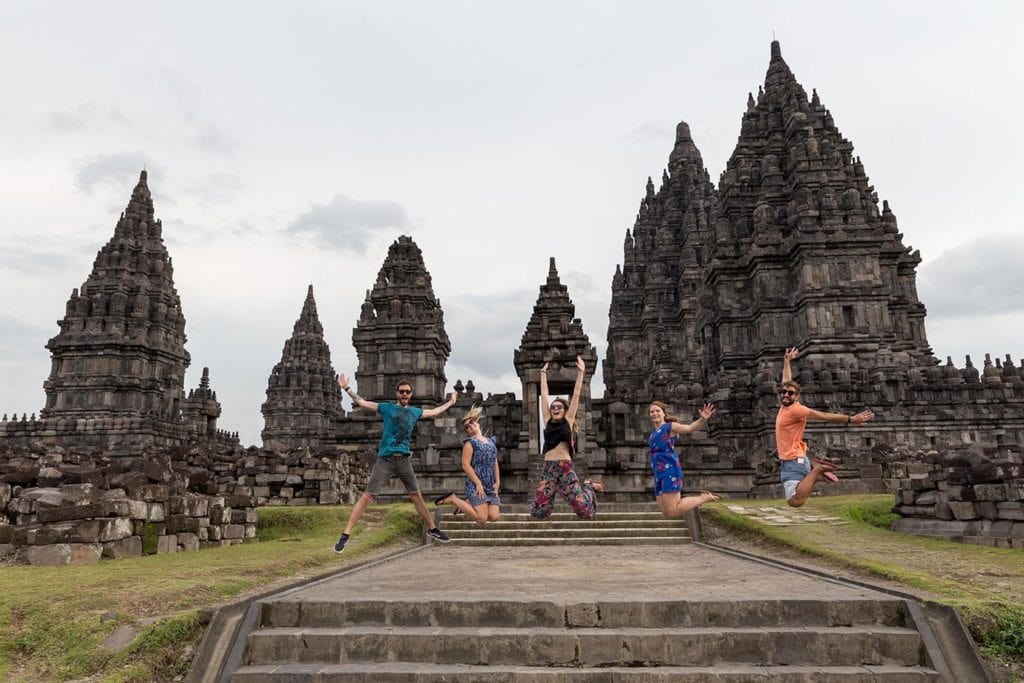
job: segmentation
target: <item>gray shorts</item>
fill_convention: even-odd
[[[383,485],[391,478],[397,476],[405,486],[407,492],[412,493],[418,491],[416,476],[411,464],[411,455],[400,454],[385,456],[378,456],[377,461],[373,464],[365,492],[374,497],[378,496]]]
[[[785,460],[781,462],[780,478],[784,488],[786,500],[788,500],[796,494],[796,490],[799,484],[811,471],[810,461],[809,457],[804,456],[793,460]]]

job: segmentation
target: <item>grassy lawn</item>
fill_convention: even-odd
[[[731,500],[703,507],[702,512],[711,523],[744,539],[767,543],[769,549],[792,551],[824,561],[834,567],[852,569],[902,585],[923,597],[956,607],[967,624],[985,656],[1007,667],[1018,677],[1024,677],[1024,554],[1021,550],[1003,549],[949,542],[890,531],[887,524],[896,517],[890,511],[894,503],[891,494],[813,497],[799,512],[840,517],[850,523],[833,526],[822,522],[772,526],[749,516],[730,511],[727,506],[788,508],[783,500]]]
[[[0,681],[49,681],[88,677],[97,681],[161,681],[184,673],[203,632],[198,610],[249,592],[302,577],[316,576],[381,555],[402,544],[414,544],[420,533],[420,524],[410,504],[369,508],[342,557],[330,550],[351,507],[261,508],[257,541],[236,546],[56,568],[17,566],[0,568]],[[126,648],[113,655],[99,644],[119,626],[141,623],[146,624]]]

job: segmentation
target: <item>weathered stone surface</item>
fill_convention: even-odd
[[[177,552],[178,548],[176,535],[170,534],[157,537],[157,554],[164,554]]]
[[[119,540],[113,541],[103,544],[103,557],[114,559],[118,559],[134,557],[141,557],[143,548],[141,536],[130,536]]]
[[[98,544],[69,544],[62,543],[44,546],[34,546],[27,549],[26,554],[29,563],[33,565],[50,566],[60,566],[72,564],[80,564],[91,563],[99,560],[102,553],[102,546]]]

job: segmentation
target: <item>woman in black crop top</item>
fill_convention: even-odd
[[[567,403],[559,397],[549,402],[547,379],[547,363],[541,368],[541,400],[545,427],[543,435],[544,443],[542,449],[544,464],[541,482],[537,490],[531,513],[535,518],[544,519],[551,514],[555,493],[560,493],[582,519],[592,519],[596,512],[596,492],[605,490],[601,482],[579,481],[573,467],[572,458],[575,454],[575,437],[578,431],[575,419],[585,372],[585,363],[578,355],[576,361],[577,376],[571,401]]]

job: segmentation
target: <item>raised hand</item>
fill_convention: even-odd
[[[339,374],[337,379],[339,385],[342,390],[347,390],[349,386],[349,380],[345,374]]]
[[[708,420],[712,417],[716,410],[713,404],[707,402],[699,411],[699,416],[705,420]]]
[[[453,391],[450,395],[449,400],[454,405],[457,401],[458,396],[457,392]]]
[[[545,362],[541,369],[541,370],[542,373],[546,373],[548,368],[549,364],[548,362]]]
[[[796,359],[799,354],[799,349],[795,347],[790,347],[792,348],[787,348],[784,354],[784,360],[792,361],[792,360]]]
[[[851,417],[851,423],[860,425],[865,423],[871,420],[875,415],[872,410],[867,409]]]
[[[578,355],[576,358],[576,365],[577,371],[581,373],[585,372],[586,367],[583,359]]]

